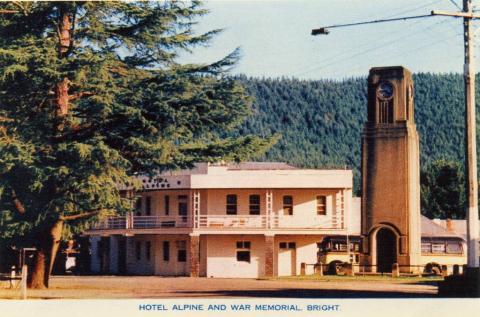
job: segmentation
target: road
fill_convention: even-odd
[[[326,280],[318,281],[277,280],[233,279],[175,277],[140,276],[131,277],[109,276],[60,276],[51,278],[49,290],[28,290],[29,299],[98,299],[143,298],[267,298],[418,298],[436,297],[437,287],[435,282],[394,283],[390,281],[367,281],[363,280],[333,281]],[[0,298],[13,298],[17,296],[14,291],[0,290]]]

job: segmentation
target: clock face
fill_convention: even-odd
[[[377,96],[382,99],[390,99],[393,95],[393,86],[391,83],[387,82],[382,82],[378,87],[377,92]]]

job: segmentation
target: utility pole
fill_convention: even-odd
[[[459,12],[450,12],[433,10],[430,15],[421,15],[379,20],[367,21],[345,24],[334,25],[318,28],[311,31],[311,35],[325,35],[329,34],[329,29],[336,28],[397,21],[424,18],[436,16],[448,16],[458,18],[463,18],[464,24],[464,70],[465,92],[465,168],[466,172],[467,224],[467,244],[468,248],[467,257],[467,264],[469,268],[479,268],[479,223],[478,200],[477,160],[476,143],[475,75],[474,64],[474,50],[472,26],[472,20],[480,18],[480,15],[472,13],[472,0],[463,0],[463,11]]]
[[[479,268],[479,235],[478,200],[478,185],[477,162],[476,137],[476,117],[475,88],[474,49],[472,31],[472,18],[464,17],[464,35],[465,65],[464,69],[465,91],[465,127],[466,131],[465,136],[466,139],[465,144],[466,148],[467,202],[468,206],[467,213],[467,232],[468,254],[468,267],[475,268]],[[471,0],[463,0],[463,6],[464,12],[472,14]]]
[[[466,176],[467,216],[467,244],[468,248],[467,261],[468,268],[479,268],[479,230],[478,197],[477,153],[476,148],[476,117],[475,94],[474,46],[473,42],[472,20],[480,16],[473,14],[472,7],[472,0],[463,0],[463,12],[456,12],[432,11],[432,15],[436,15],[456,17],[463,17],[464,27],[464,70],[465,92],[465,164]]]

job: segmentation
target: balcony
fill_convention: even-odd
[[[293,216],[277,215],[200,215],[195,218],[195,222],[191,217],[185,216],[134,216],[131,214],[123,217],[110,217],[103,220],[96,224],[91,230],[133,229],[178,228],[204,229],[213,231],[216,230],[236,230],[240,229],[249,230],[255,229],[270,230],[295,230],[299,229],[304,230],[340,230],[345,229],[343,220],[339,217],[315,216],[305,216],[297,215]]]
[[[121,217],[111,217],[104,219],[96,224],[91,230],[119,229],[141,229],[164,228],[192,228],[191,218],[184,216],[171,216],[138,216],[128,215]]]

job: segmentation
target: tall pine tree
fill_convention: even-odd
[[[117,186],[127,181],[136,172],[153,172],[191,166],[195,161],[243,160],[263,151],[271,142],[251,136],[225,138],[225,132],[239,124],[249,112],[249,99],[241,86],[224,75],[237,59],[237,51],[211,65],[182,65],[177,62],[179,52],[207,43],[219,30],[196,36],[192,29],[196,18],[206,13],[197,2],[161,1],[157,2],[14,2],[0,3],[0,225],[2,239],[9,239],[18,245],[35,245],[37,249],[30,287],[46,288],[61,237],[80,231],[100,217],[128,210],[131,204],[120,197]]]

